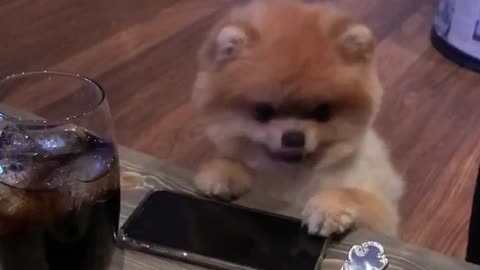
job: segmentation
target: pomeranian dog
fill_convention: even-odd
[[[248,4],[231,9],[213,28],[199,52],[199,68],[193,88],[193,104],[206,124],[206,134],[216,147],[216,158],[205,163],[200,169],[194,180],[197,189],[207,195],[228,200],[233,199],[247,192],[254,186],[304,209],[301,215],[310,233],[326,236],[357,227],[362,227],[392,235],[396,234],[399,219],[397,207],[403,191],[403,182],[392,166],[384,144],[373,129],[372,124],[381,102],[382,92],[374,62],[374,38],[369,29],[337,11],[325,6],[292,0],[278,1],[253,1]]]

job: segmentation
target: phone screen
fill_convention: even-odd
[[[317,263],[323,255],[326,243],[326,239],[319,237],[309,236],[299,220],[267,213],[229,204],[166,191],[158,191],[149,195],[131,216],[122,229],[123,236],[141,243],[145,243],[173,250],[196,254],[210,258],[256,269],[269,270],[314,270]]]

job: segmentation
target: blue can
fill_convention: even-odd
[[[461,66],[480,72],[480,0],[440,0],[431,33],[431,40],[434,47],[447,58]]]

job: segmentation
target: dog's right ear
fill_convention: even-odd
[[[247,50],[254,38],[253,30],[245,26],[231,24],[227,24],[222,26],[214,28],[201,48],[199,54],[200,65],[203,67],[210,66],[217,66],[231,60],[241,57]]]
[[[355,62],[362,62],[367,61],[371,59],[374,51],[374,38],[372,33],[366,26],[359,24],[354,24],[346,27],[344,31],[340,36],[338,41],[340,50],[345,59]]]

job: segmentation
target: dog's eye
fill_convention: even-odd
[[[331,106],[328,104],[319,104],[315,109],[313,113],[313,117],[318,121],[322,122],[326,122],[330,120],[332,116],[331,113]]]
[[[255,119],[260,122],[264,123],[269,121],[273,118],[275,114],[275,110],[273,106],[271,104],[267,103],[259,103],[255,105]]]

